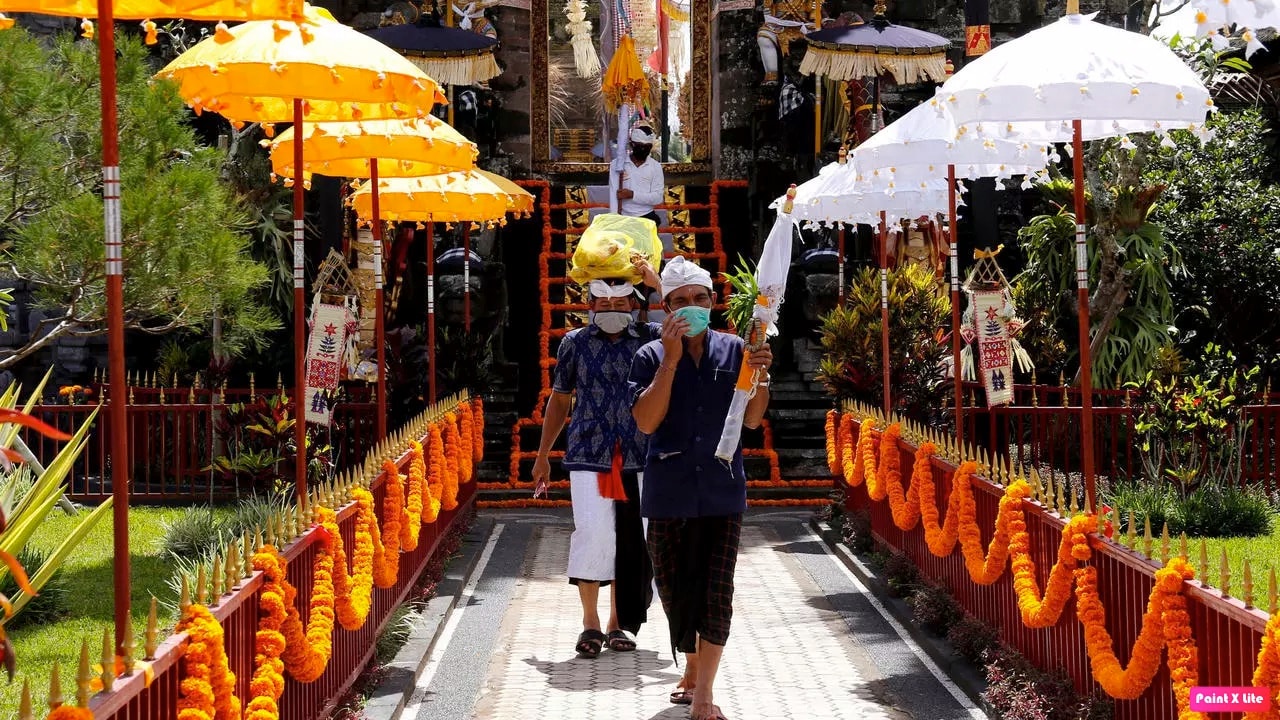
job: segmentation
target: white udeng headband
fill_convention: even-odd
[[[632,296],[636,289],[630,284],[611,285],[603,280],[590,280],[589,287],[589,292],[592,297],[610,298],[620,298]]]

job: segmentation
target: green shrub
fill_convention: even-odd
[[[947,630],[947,638],[959,656],[976,665],[981,665],[985,653],[999,646],[999,635],[998,631],[973,617],[966,615]]]
[[[1104,502],[1118,510],[1121,521],[1120,526],[1115,529],[1115,533],[1124,533],[1128,530],[1127,526],[1130,511],[1134,514],[1137,526],[1134,533],[1141,534],[1144,520],[1149,518],[1154,532],[1158,533],[1166,521],[1170,524],[1170,530],[1176,534],[1177,510],[1179,495],[1176,489],[1168,483],[1158,483],[1136,478],[1119,480],[1103,492]]]
[[[1178,505],[1175,514],[1177,530],[1171,522],[1171,532],[1183,532],[1192,537],[1255,537],[1270,534],[1275,513],[1266,492],[1261,487],[1249,486],[1245,487],[1206,485],[1197,489],[1183,502]]]
[[[239,537],[245,532],[260,528],[266,528],[271,520],[285,510],[289,504],[287,495],[277,493],[272,495],[255,494],[240,501],[236,506],[232,515],[221,524],[220,530],[226,541]]]
[[[199,506],[165,524],[164,533],[163,552],[175,558],[198,558],[206,556],[217,546],[224,531],[223,523],[219,521],[211,507]]]
[[[68,596],[69,591],[60,569],[55,571],[46,584],[41,587],[38,593],[9,620],[4,624],[11,629],[24,624],[42,624],[55,621],[69,613]],[[15,556],[23,568],[35,569],[43,566],[53,553],[27,544]],[[0,576],[0,592],[11,599],[20,592],[16,580],[8,572]]]

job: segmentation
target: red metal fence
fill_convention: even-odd
[[[924,576],[945,586],[970,615],[999,630],[1002,640],[1044,670],[1063,669],[1082,694],[1099,689],[1091,675],[1082,625],[1077,619],[1074,599],[1070,601],[1054,628],[1029,629],[1022,623],[1010,571],[992,586],[978,586],[971,580],[960,551],[939,559],[928,550],[921,524],[906,533],[895,526],[888,503],[870,501],[864,488],[849,488],[840,477],[836,483],[845,491],[847,507],[868,511],[875,539],[908,556]],[[1198,641],[1201,686],[1250,686],[1268,615],[1199,582],[1192,582],[1187,594],[1193,637]],[[1158,565],[1141,555],[1111,541],[1094,538],[1092,564],[1097,568],[1099,593],[1106,611],[1106,626],[1112,636],[1117,657],[1125,664],[1138,634]],[[1044,587],[1058,551],[1065,520],[1036,503],[1026,502],[1027,527],[1040,588]],[[1151,720],[1178,716],[1167,668],[1162,667],[1151,687],[1137,700],[1115,702],[1115,720]],[[990,543],[1003,489],[975,476],[972,482],[984,547]],[[934,458],[935,498],[920,498],[945,509],[955,467]],[[901,445],[903,469],[912,467],[915,448]]]
[[[371,610],[363,627],[353,633],[335,625],[331,658],[323,675],[312,683],[299,683],[286,674],[285,689],[279,705],[282,720],[309,720],[327,716],[360,676],[375,651],[376,640],[397,606],[402,604],[446,536],[474,506],[476,482],[461,485],[457,509],[441,512],[436,522],[422,527],[418,549],[400,555],[401,571],[396,585],[387,589],[374,588]],[[116,682],[112,693],[96,695],[89,704],[97,720],[150,720],[176,717],[181,677],[179,661],[187,638],[183,633],[168,638],[158,649],[151,667],[154,676],[149,685],[141,671]],[[259,597],[263,574],[256,572],[210,608],[224,627],[229,666],[236,676],[237,696],[247,703],[252,696],[249,687],[254,668],[254,643],[260,614]],[[320,549],[319,531],[313,528],[283,548],[289,581],[299,590],[295,602],[306,624],[313,581],[312,563]],[[355,505],[349,504],[338,512],[338,521],[345,547],[355,547]],[[380,474],[372,485],[376,512],[382,523],[382,500],[385,495],[384,476]],[[398,459],[402,472],[407,473],[408,454]]]
[[[229,454],[243,428],[229,428],[224,437],[217,427],[233,404],[275,395],[278,391],[243,389],[147,388],[131,388],[127,411],[130,452],[131,501],[138,502],[211,502],[249,494],[254,490],[222,477],[210,468],[217,457]],[[331,446],[336,469],[340,471],[359,462],[376,441],[376,403],[364,393],[354,395],[355,400],[343,400],[334,405],[332,427],[313,431],[320,442]],[[88,442],[66,481],[69,496],[79,501],[98,502],[111,495],[110,424],[106,422],[105,405],[89,431]],[[71,433],[81,426],[97,405],[36,405],[31,414],[58,428]],[[24,428],[22,436],[40,462],[48,464],[62,446]],[[283,464],[291,469],[290,460],[281,459]]]
[[[1013,405],[989,408],[976,406],[964,408],[965,438],[998,458],[1007,458],[1016,466],[1037,467],[1041,474],[1055,476],[1055,480],[1080,471],[1080,388],[1039,385],[1017,385]],[[1095,466],[1099,475],[1114,479],[1142,477],[1141,438],[1135,427],[1138,408],[1133,405],[1130,394],[1122,390],[1094,390],[1094,430]],[[1272,404],[1269,394],[1243,409],[1248,424],[1241,447],[1241,481],[1259,484],[1271,490],[1280,487],[1280,404]]]

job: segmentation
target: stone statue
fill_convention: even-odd
[[[802,37],[808,32],[813,20],[813,9],[811,0],[764,0],[764,22],[757,33],[757,41],[765,73],[764,84],[775,84],[779,82],[779,72],[782,59],[788,57],[791,42]]]

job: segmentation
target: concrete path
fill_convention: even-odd
[[[566,582],[565,569],[571,525],[566,512],[484,513],[495,523],[463,594],[439,635],[422,674],[400,717],[424,720],[494,720],[618,718],[641,720],[687,719],[688,707],[670,705],[667,698],[682,673],[671,658],[665,618],[656,599],[635,653],[604,652],[594,660],[576,658],[573,647],[581,626],[576,590]],[[985,717],[937,669],[807,526],[808,513],[762,512],[747,515],[737,573],[733,630],[716,686],[717,702],[730,720],[954,720]],[[607,591],[602,593],[602,617],[607,611]]]

